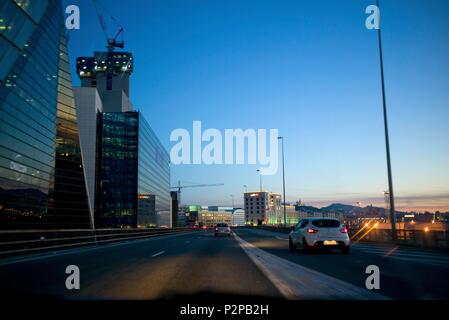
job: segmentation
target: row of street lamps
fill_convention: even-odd
[[[380,64],[381,88],[382,97],[384,128],[386,150],[388,181],[388,188],[390,208],[391,231],[393,243],[397,240],[396,227],[395,205],[394,200],[393,188],[392,173],[390,151],[389,134],[388,130],[387,111],[385,90],[384,71],[383,61],[382,46],[381,31],[380,24],[379,22],[378,35],[378,41]],[[284,137],[280,136],[276,138],[282,141],[282,164],[283,186],[283,199],[284,205],[283,207],[284,223],[286,226],[286,209],[285,186],[285,174],[284,151]],[[262,192],[262,176],[260,173],[261,169],[256,169],[260,177],[260,192]],[[377,0],[377,6],[380,12],[379,0]],[[244,187],[246,188],[246,184]]]

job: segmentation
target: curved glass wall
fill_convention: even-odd
[[[73,101],[66,46],[66,37],[60,0],[35,1],[3,0],[0,5],[0,177],[0,229],[82,228],[90,226],[81,161],[79,155],[79,145]],[[77,208],[67,214],[67,208]],[[71,203],[66,202],[70,197]]]

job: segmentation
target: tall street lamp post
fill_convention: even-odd
[[[285,186],[285,172],[284,153],[284,137],[281,137],[281,136],[277,138],[282,141],[282,167],[283,185],[283,198],[284,204],[283,209],[284,221],[284,225],[287,225],[286,214],[286,205]]]
[[[259,173],[260,183],[260,192],[262,192],[262,175],[260,174],[261,170],[259,169],[255,170]]]
[[[392,238],[393,242],[397,241],[396,222],[395,207],[393,191],[392,171],[390,153],[389,136],[387,116],[387,112],[385,91],[384,74],[383,58],[382,51],[381,28],[379,23],[378,34],[379,51],[380,59],[381,85],[382,91],[383,110],[385,138],[387,163],[389,192],[390,208],[390,215]],[[380,12],[379,0],[377,0],[377,6]]]

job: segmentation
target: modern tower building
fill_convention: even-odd
[[[47,228],[90,228],[92,224],[87,198],[86,187],[80,150],[77,123],[77,115],[74,103],[67,49],[67,39],[63,16],[63,11],[60,0],[23,1],[15,0],[2,0],[0,4],[0,229]]]
[[[120,228],[154,226],[172,226],[170,187],[170,175],[169,156],[145,119],[141,112],[134,112],[130,98],[130,77],[133,71],[133,55],[128,52],[115,52],[113,47],[108,47],[108,52],[95,52],[93,57],[79,57],[76,62],[77,73],[81,81],[81,87],[75,89],[75,96],[78,113],[82,114],[79,120],[81,147],[85,169],[88,173],[87,186],[91,208],[95,213],[95,228],[116,227]]]
[[[169,156],[140,112],[105,112],[98,114],[97,154],[96,199],[96,224],[97,228],[110,227],[140,227],[160,225],[171,226],[171,216],[170,177]]]

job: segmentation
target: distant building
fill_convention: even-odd
[[[170,194],[171,198],[172,216],[172,226],[175,227],[179,227],[179,220],[178,222],[179,216],[179,192],[177,191],[171,191]]]
[[[232,226],[244,226],[245,224],[245,211],[242,209],[236,209],[232,214]]]
[[[194,225],[198,223],[199,216],[199,212],[202,210],[201,206],[194,205],[190,205],[183,208],[183,210],[185,213],[185,222],[186,226],[190,226]]]
[[[276,209],[273,208],[269,210],[267,214],[268,216],[268,224],[275,225],[282,224],[284,223],[283,210],[283,204],[280,210],[280,211]],[[286,208],[286,222],[288,225],[292,225],[297,224],[300,219],[301,219],[301,215],[299,211],[296,211],[296,207],[291,205],[287,205]]]
[[[230,207],[214,206],[208,206],[203,208],[206,210],[213,211],[223,211],[232,212],[237,208]]]
[[[200,223],[206,226],[214,226],[218,223],[223,223],[221,222],[228,223],[230,226],[232,223],[232,212],[224,211],[213,211],[203,210],[199,212],[198,219],[198,223]]]
[[[148,227],[159,226],[159,217],[157,216],[156,205],[156,198],[155,194],[149,193],[148,194],[142,193],[138,193],[137,207],[138,217],[137,226],[146,226]]]
[[[161,212],[157,212],[157,226],[160,227],[166,227],[170,228],[172,227],[171,214],[169,211],[159,211]]]
[[[281,207],[281,195],[277,193],[263,192],[245,192],[244,197],[245,223],[253,225],[270,224],[281,223],[280,219],[281,219],[280,213]],[[269,221],[269,217],[268,212],[274,213],[275,217],[273,221]]]
[[[183,210],[179,210],[178,214],[178,218],[177,225],[179,227],[185,227],[186,225],[186,214]]]

